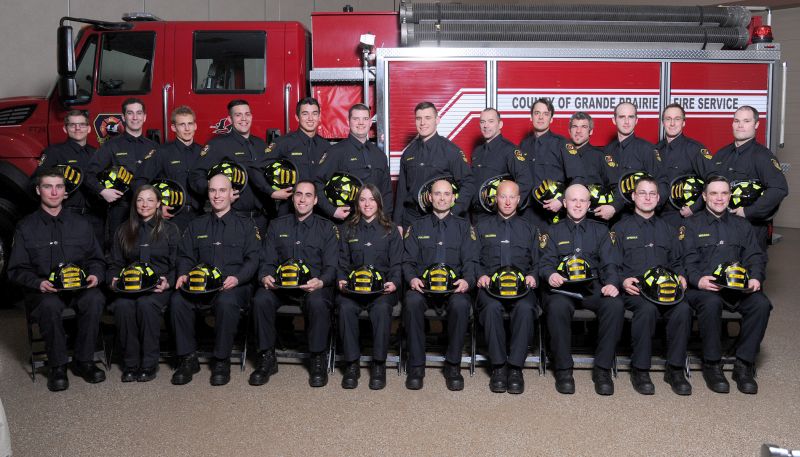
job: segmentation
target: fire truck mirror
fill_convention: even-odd
[[[59,26],[57,33],[57,51],[58,59],[57,63],[59,76],[59,93],[63,101],[74,100],[77,96],[77,84],[75,79],[76,69],[76,63],[73,42],[73,30],[71,26]]]

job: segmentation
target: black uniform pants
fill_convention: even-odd
[[[626,309],[634,312],[631,324],[631,333],[633,350],[630,364],[635,368],[648,371],[651,367],[652,341],[656,329],[657,319],[662,318],[667,319],[666,329],[667,347],[667,363],[673,366],[680,367],[684,366],[688,341],[691,330],[692,316],[692,311],[687,299],[671,307],[660,307],[640,296],[626,296],[623,298]]]
[[[171,292],[167,291],[160,293],[148,293],[138,296],[132,296],[118,295],[108,308],[114,313],[118,339],[123,352],[123,362],[125,367],[153,367],[157,365],[160,357],[160,338],[161,318],[164,311],[169,303]]]
[[[624,305],[622,299],[618,297],[606,297],[601,295],[599,289],[590,295],[585,295],[583,300],[555,293],[546,292],[545,300],[547,325],[550,336],[550,344],[555,360],[555,369],[570,369],[574,366],[571,354],[571,323],[576,307],[581,307],[596,312],[599,326],[597,346],[595,354],[594,365],[601,368],[608,369],[612,368],[616,347],[621,335],[624,318]]]
[[[759,351],[760,344],[765,334],[772,306],[768,298],[761,291],[750,294],[732,291],[725,291],[718,293],[690,288],[686,293],[687,300],[697,315],[698,325],[702,340],[703,359],[710,361],[717,361],[721,359],[721,313],[723,308],[733,311],[739,312],[742,316],[741,328],[736,349],[736,357],[750,363],[754,362]]]
[[[492,364],[498,365],[508,363],[514,366],[520,367],[524,365],[528,350],[529,342],[533,332],[533,327],[537,314],[537,300],[534,292],[532,292],[521,298],[508,300],[501,300],[491,296],[482,288],[478,292],[476,304],[480,322],[484,329],[484,333],[489,352],[489,358]],[[511,333],[510,352],[506,352],[506,334],[503,316],[504,309],[510,309],[510,327]]]
[[[311,353],[319,353],[327,350],[330,331],[331,312],[333,301],[333,287],[325,287],[303,295],[291,295],[295,292],[266,289],[261,286],[256,293],[253,302],[253,316],[259,352],[275,348],[276,334],[276,311],[283,304],[297,303],[302,307],[307,320],[308,348]]]
[[[343,345],[344,360],[348,362],[354,362],[360,357],[358,316],[362,309],[366,309],[372,325],[373,335],[373,360],[382,362],[386,360],[391,330],[392,309],[398,303],[397,292],[378,296],[365,297],[354,295],[337,295],[336,301],[339,313],[339,332]]]
[[[470,316],[471,304],[471,298],[469,294],[461,293],[455,293],[443,298],[427,297],[420,293],[409,289],[405,295],[403,317],[404,326],[406,331],[410,366],[423,366],[425,362],[425,319],[424,315],[430,301],[441,300],[446,307],[448,331],[448,343],[445,360],[453,364],[460,364],[463,346]]]
[[[190,294],[180,291],[173,292],[170,302],[170,314],[176,340],[176,352],[178,356],[185,356],[197,351],[197,343],[195,335],[195,327],[196,311],[201,310],[212,309],[215,317],[215,340],[213,352],[214,357],[218,359],[226,359],[230,357],[242,310],[247,309],[252,292],[251,285],[241,285],[231,289],[212,293],[207,296]]]
[[[67,342],[62,320],[62,313],[67,306],[74,308],[76,313],[77,327],[75,342],[74,359],[78,362],[88,362],[93,360],[99,331],[100,320],[105,302],[105,298],[100,290],[96,288],[91,288],[73,292],[46,293],[31,292],[26,294],[26,301],[32,320],[38,324],[41,335],[44,340],[49,366],[54,367],[66,364],[68,359],[66,346]]]

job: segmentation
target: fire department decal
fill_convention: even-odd
[[[98,143],[103,144],[109,139],[119,135],[125,131],[124,124],[122,121],[122,115],[118,113],[101,113],[96,116],[93,123],[97,138]]]
[[[232,123],[228,117],[225,117],[220,119],[217,123],[210,125],[210,130],[211,128],[213,134],[226,134],[231,132],[232,127]]]

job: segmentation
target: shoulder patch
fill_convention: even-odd
[[[410,235],[411,231],[411,227],[410,225],[404,230],[403,237],[404,239],[408,238]]]
[[[459,150],[460,153],[462,158],[465,163],[469,164],[468,159],[466,157],[465,153],[463,151]]]
[[[200,153],[200,157],[205,157],[207,154],[210,148],[209,149],[209,145],[205,145],[201,150]]]
[[[143,160],[147,160],[151,158],[155,154],[156,150],[154,149],[152,149],[144,156]]]
[[[525,162],[525,158],[522,153],[519,149],[515,149],[514,152],[514,154],[517,160]]]
[[[320,166],[322,164],[323,164],[327,157],[327,152],[324,152],[319,161]]]
[[[614,162],[613,156],[609,154],[608,154],[604,156],[606,164],[610,167],[612,167],[612,168],[617,166],[616,162]]]
[[[578,151],[572,143],[566,143],[566,148],[569,154],[571,155],[575,155],[579,152]]]
[[[712,155],[708,149],[700,149],[700,153],[704,158],[709,160],[713,158],[713,156]]]
[[[686,229],[686,227],[685,226],[681,226],[679,229],[678,234],[678,239],[681,241],[683,241],[685,237]]]
[[[39,159],[38,162],[38,166],[41,167],[45,161],[47,156],[43,153]]]
[[[477,241],[477,236],[475,230],[473,226],[470,226],[470,237],[473,241]]]
[[[544,249],[546,247],[548,239],[548,234],[546,233],[541,233],[538,238],[539,238],[539,247],[540,249]]]
[[[658,149],[654,149],[654,154],[657,161],[661,162],[661,158],[660,153]]]
[[[782,172],[782,169],[778,161],[774,158],[772,158],[771,161],[773,165],[777,170]]]
[[[615,231],[609,231],[609,237],[612,244],[613,245],[615,245],[617,240],[616,233]]]

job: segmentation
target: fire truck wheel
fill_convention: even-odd
[[[30,186],[30,177],[11,163],[4,161],[0,161],[0,194],[14,203],[17,208],[21,209],[25,211],[34,209],[35,201]]]

